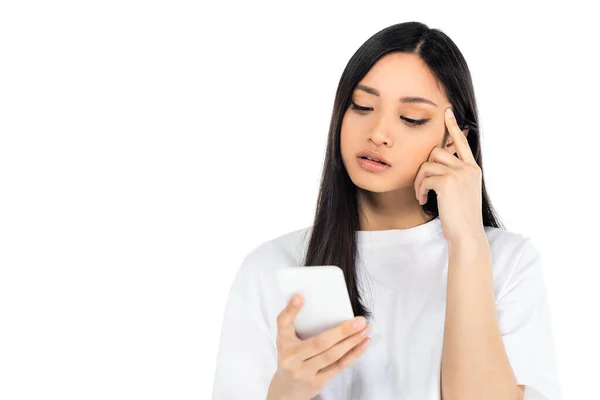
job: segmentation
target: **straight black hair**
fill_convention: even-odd
[[[406,22],[389,26],[369,38],[353,55],[343,71],[336,92],[330,124],[325,157],[313,224],[309,231],[310,237],[303,265],[307,267],[321,265],[337,265],[342,269],[355,316],[371,317],[371,311],[365,306],[359,291],[356,267],[357,235],[359,228],[359,209],[357,199],[357,188],[351,180],[343,164],[340,149],[340,133],[343,116],[350,105],[351,96],[356,86],[378,60],[389,53],[396,52],[416,54],[424,61],[438,81],[452,106],[458,124],[463,130],[468,129],[467,141],[476,161],[483,172],[477,105],[469,69],[463,56],[452,40],[444,33],[419,22]],[[497,217],[486,192],[485,181],[482,177],[482,214],[484,226],[504,228]],[[437,197],[434,191],[429,190],[427,202],[422,206],[425,213],[434,217],[439,217]]]

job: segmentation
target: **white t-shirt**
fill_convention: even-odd
[[[323,400],[382,399],[409,400],[439,400],[442,347],[445,316],[448,260],[447,245],[438,217],[426,223],[407,229],[357,232],[357,274],[363,300],[374,315],[370,319],[372,343],[356,361],[333,378],[316,399]],[[312,225],[262,243],[245,257],[232,285],[225,310],[218,352],[213,394],[214,400],[265,400],[272,377],[277,368],[277,317],[286,305],[276,280],[276,270],[302,265]],[[504,345],[518,383],[526,386],[525,400],[557,400],[561,398],[550,315],[540,257],[530,238],[499,228],[485,227],[492,254],[494,289],[499,325]]]

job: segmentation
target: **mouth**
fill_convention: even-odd
[[[356,157],[359,166],[362,168],[362,169],[371,173],[381,173],[390,169],[391,167],[390,165],[380,160],[375,159],[374,161],[371,157],[367,156]]]
[[[386,166],[391,167],[391,164],[385,159],[383,155],[376,152],[375,151],[365,150],[366,151],[362,151],[357,154],[357,158],[360,159],[371,161]]]
[[[359,158],[376,162],[383,165],[388,166],[390,165],[380,160],[373,158],[365,156],[364,156],[359,157]]]

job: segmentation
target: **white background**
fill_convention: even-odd
[[[230,285],[244,255],[264,241],[311,224],[335,91],[344,66],[357,48],[374,33],[392,24],[414,20],[445,31],[461,49],[471,70],[480,111],[485,179],[492,202],[508,229],[531,237],[541,253],[555,333],[560,377],[565,399],[589,398],[597,392],[600,352],[598,230],[599,94],[598,25],[583,1],[550,6],[545,2],[496,3],[478,7],[457,2],[338,2],[298,3],[141,1],[53,2],[7,1],[0,6],[0,399],[206,399],[210,397],[223,312]]]

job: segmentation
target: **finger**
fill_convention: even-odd
[[[348,352],[340,359],[332,364],[321,370],[317,374],[317,380],[321,382],[327,382],[329,381],[343,370],[355,362],[358,357],[364,353],[368,346],[371,342],[371,338],[366,338]]]
[[[444,123],[444,134],[441,147],[443,150],[446,146],[448,137],[450,136],[446,123]]]
[[[467,139],[465,135],[457,124],[456,119],[451,108],[447,108],[445,114],[445,123],[455,145],[457,154],[459,158],[465,162],[470,163],[476,163],[468,143]]]
[[[442,175],[446,173],[448,167],[442,164],[431,162],[424,162],[421,166],[417,174],[414,184],[415,195],[420,205],[423,198],[421,191],[421,187],[422,181],[425,177],[429,176],[433,176]],[[427,192],[425,192],[425,203],[426,201]]]
[[[427,162],[442,164],[452,168],[456,168],[460,167],[460,166],[463,161],[457,158],[452,154],[451,154],[446,150],[444,150],[436,145],[431,151],[428,157]]]
[[[420,191],[419,195],[421,199],[427,199],[427,192],[430,190],[435,190],[438,197],[442,193],[441,188],[443,184],[445,178],[442,174],[438,176],[429,176],[424,178],[421,183]]]
[[[366,338],[370,331],[370,326],[367,326],[361,331],[352,335],[344,340],[333,346],[326,351],[316,356],[305,361],[303,368],[308,372],[315,375],[318,371],[323,369],[338,361],[351,350],[362,342]]]
[[[290,299],[287,305],[280,313],[277,318],[277,322],[278,336],[289,339],[294,338],[298,338],[295,330],[295,326],[294,322],[298,313],[302,307],[304,298],[301,294],[297,293]],[[295,300],[299,300],[296,304]]]
[[[361,316],[345,322],[334,328],[328,330],[320,334],[310,338],[304,341],[297,354],[297,360],[304,361],[326,351],[341,341],[354,334],[361,331],[366,325],[366,319]]]

